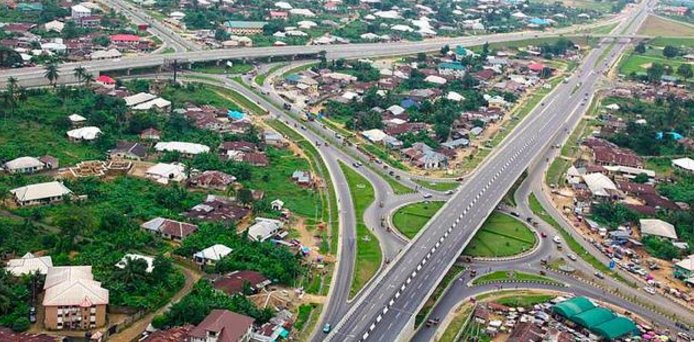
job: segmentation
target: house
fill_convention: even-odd
[[[68,120],[70,121],[72,127],[82,127],[85,123],[87,120],[86,118],[78,114],[72,114],[68,116]]]
[[[220,196],[208,195],[204,202],[196,205],[186,212],[182,214],[189,218],[208,221],[214,221],[237,222],[247,217],[252,212],[249,208],[242,206],[231,200]]]
[[[311,186],[313,183],[312,176],[310,172],[311,171],[297,170],[293,172],[292,176],[292,180],[295,181],[298,185],[303,186]]]
[[[61,183],[56,181],[33,184],[10,190],[10,192],[15,196],[15,200],[19,206],[23,206],[43,204],[47,204],[55,202],[62,201],[64,197],[69,195],[73,192],[70,190]]]
[[[590,173],[592,174],[587,174],[582,177],[593,197],[597,197],[610,198],[618,191],[616,186],[611,179],[604,175],[600,173]]]
[[[386,133],[379,129],[370,129],[372,130],[362,131],[361,133],[364,137],[373,143],[378,143],[382,141],[388,136]]]
[[[116,49],[109,49],[107,50],[100,50],[92,52],[88,57],[92,60],[97,60],[114,59],[121,58],[122,56],[121,52]]]
[[[269,146],[278,147],[282,147],[286,144],[282,135],[276,132],[272,131],[264,131],[262,135],[262,138],[265,144]]]
[[[45,164],[35,157],[20,157],[9,161],[4,164],[5,170],[10,173],[20,173],[24,174],[37,172],[42,170],[45,168]]]
[[[691,279],[694,275],[694,255],[690,255],[675,264],[673,270],[674,276],[680,279]]]
[[[154,148],[158,152],[177,152],[186,157],[192,157],[198,154],[204,153],[208,153],[210,151],[210,147],[200,144],[184,142],[157,142]]]
[[[95,79],[96,83],[100,84],[104,86],[110,87],[115,86],[116,82],[114,79],[106,75],[101,75]]]
[[[177,327],[173,327],[165,330],[158,330],[153,332],[148,335],[142,340],[139,342],[176,342],[185,341],[188,337],[194,326],[190,324],[185,324],[187,325]]]
[[[223,191],[225,191],[228,187],[230,185],[236,181],[236,177],[233,176],[220,171],[209,170],[191,178],[189,183],[193,186],[205,189],[213,189]]]
[[[141,37],[137,35],[131,34],[115,34],[110,36],[110,39],[113,44],[120,45],[134,45],[138,44],[141,40]]]
[[[130,261],[139,260],[143,260],[146,264],[145,273],[151,273],[154,269],[154,257],[150,256],[146,256],[137,254],[125,254],[118,263],[115,264],[115,267],[122,269],[124,269]]]
[[[443,85],[447,83],[447,80],[444,78],[439,76],[433,75],[429,75],[423,80],[426,82],[427,82],[439,85]]]
[[[102,134],[102,131],[98,127],[92,126],[83,127],[71,130],[66,133],[70,141],[74,142],[85,141],[91,141],[95,140],[98,136]]]
[[[684,158],[674,159],[672,161],[672,166],[676,169],[691,173],[694,173],[694,159],[692,159],[688,157]]]
[[[248,228],[248,238],[254,241],[258,241],[263,242],[277,234],[283,226],[283,222],[278,220],[258,217],[255,219],[255,223]]]
[[[269,165],[269,161],[266,155],[262,153],[252,152],[250,153],[243,153],[241,160],[253,166],[261,167],[265,167]]]
[[[53,31],[58,33],[62,32],[63,29],[65,25],[62,21],[53,20],[44,24],[44,30],[47,31]]]
[[[88,8],[81,4],[79,4],[71,7],[71,18],[76,21],[80,21],[78,20],[85,17],[88,17],[92,15],[92,11]]]
[[[246,284],[253,293],[256,293],[271,283],[272,282],[260,273],[255,271],[245,270],[231,272],[213,281],[214,288],[231,296],[242,293]]]
[[[54,157],[49,155],[46,155],[39,158],[39,160],[44,164],[44,168],[50,170],[59,168],[59,161],[58,159]]]
[[[444,155],[435,151],[427,145],[418,141],[410,147],[401,151],[402,157],[410,161],[415,167],[426,169],[445,168],[448,164],[448,158]]]
[[[272,210],[280,211],[283,209],[284,203],[284,202],[279,199],[276,199],[271,202],[271,206]]]
[[[146,158],[147,154],[147,147],[142,144],[135,142],[119,141],[114,149],[110,150],[110,158],[115,159],[119,158],[123,159],[142,160]]]
[[[456,62],[445,62],[437,64],[437,70],[440,75],[449,76],[460,78],[464,77],[466,72],[466,67],[462,63]]]
[[[210,314],[191,331],[186,342],[248,342],[252,333],[254,320],[253,318],[226,310],[213,309]]]
[[[4,327],[0,327],[0,341],[15,342],[54,342],[59,341],[55,336],[51,336],[46,334],[22,333],[18,333],[14,332],[11,328]]]
[[[181,241],[198,230],[198,226],[193,224],[186,223],[160,217],[158,217],[142,224],[141,227],[146,230],[156,233],[162,236],[163,238],[175,241]]]
[[[657,219],[640,219],[639,222],[642,237],[643,236],[655,236],[661,238],[673,240],[677,240],[677,234],[674,226],[667,222]]]
[[[44,328],[52,330],[69,330],[73,329],[82,330],[92,329],[106,325],[106,308],[109,302],[109,291],[101,287],[101,283],[93,280],[92,266],[62,266],[60,267],[50,267],[45,278],[43,302],[44,316]]]
[[[225,21],[224,25],[227,31],[231,34],[244,36],[261,34],[263,33],[263,29],[267,24],[267,22],[261,21]]]
[[[232,249],[224,245],[220,244],[216,244],[198,252],[193,255],[194,262],[199,265],[204,266],[212,266],[226,256],[232,252]]]
[[[464,138],[460,138],[458,139],[452,140],[441,144],[441,146],[451,150],[453,150],[458,148],[465,147],[469,146],[469,140]]]
[[[146,170],[146,177],[155,181],[163,184],[167,184],[171,181],[177,182],[181,182],[187,178],[185,171],[185,166],[181,164],[177,163],[170,164],[164,163],[159,163],[151,167]]]
[[[23,275],[29,275],[38,272],[39,274],[46,275],[49,268],[53,267],[51,256],[44,256],[38,257],[29,252],[20,258],[16,259],[10,259],[7,263],[5,270],[15,276],[19,277]]]
[[[139,104],[147,102],[157,98],[157,96],[155,95],[143,92],[138,93],[133,95],[127,96],[123,98],[126,103],[126,106],[131,107],[135,106]]]
[[[161,136],[161,134],[159,130],[152,128],[147,128],[140,133],[140,139],[148,141],[159,141]]]

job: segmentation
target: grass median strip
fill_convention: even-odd
[[[460,184],[457,182],[432,182],[424,180],[414,178],[413,181],[418,184],[424,187],[432,190],[441,191],[446,191],[456,189]]]
[[[393,216],[392,220],[394,228],[398,229],[401,233],[410,239],[414,238],[417,234],[444,204],[446,202],[440,201],[435,201],[433,202],[424,202],[409,204],[398,209]]]
[[[438,300],[444,293],[444,292],[455,279],[457,279],[459,276],[465,269],[464,267],[453,265],[449,270],[435,289],[431,296],[427,300],[422,308],[417,314],[415,318],[415,327],[419,326],[429,314],[429,313],[434,306]]]
[[[257,75],[254,80],[256,84],[262,86],[264,83],[267,77],[272,74],[279,69],[287,65],[286,63],[280,63],[273,66],[265,73]]]
[[[475,257],[504,257],[516,255],[524,252],[532,248],[535,244],[537,239],[535,234],[520,221],[508,215],[497,212],[493,212],[473,238],[469,245],[464,250],[463,254]]]
[[[481,276],[473,280],[473,285],[479,285],[504,281],[522,281],[541,282],[550,283],[558,285],[562,284],[550,278],[538,275],[528,273],[513,271],[496,271]]]
[[[375,274],[380,266],[382,258],[382,253],[380,247],[379,242],[366,225],[363,220],[364,211],[375,201],[375,194],[372,186],[367,179],[340,161],[340,167],[347,180],[355,210],[356,222],[356,259],[352,283],[350,289],[350,298],[354,296]],[[348,244],[354,242],[346,241]]]

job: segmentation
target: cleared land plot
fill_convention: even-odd
[[[475,257],[502,257],[515,255],[528,250],[536,243],[536,235],[522,223],[516,219],[508,215],[496,212],[494,212],[487,220],[464,251],[463,254]]]
[[[638,31],[638,34],[656,36],[694,36],[694,26],[691,26],[673,21],[653,16],[649,16]]]
[[[425,202],[410,204],[399,208],[394,215],[392,221],[396,229],[397,229],[404,235],[411,239],[414,238],[419,231],[444,204],[446,202],[440,201],[436,201],[434,202]]]

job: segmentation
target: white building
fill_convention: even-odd
[[[163,184],[167,184],[172,181],[175,182],[180,182],[186,179],[185,170],[185,166],[175,163],[176,164],[159,163],[151,167],[146,170],[146,177],[154,180],[158,182]]]
[[[26,253],[22,258],[9,260],[5,269],[10,273],[17,277],[24,275],[32,274],[36,272],[43,275],[47,274],[49,268],[53,266],[51,256],[36,257],[31,253]]]
[[[79,4],[71,7],[71,17],[76,20],[81,18],[88,17],[92,15],[92,10],[88,8],[81,4]]]
[[[151,273],[154,268],[154,257],[150,256],[146,256],[137,254],[126,254],[119,262],[115,264],[115,267],[122,269],[124,269],[129,262],[135,260],[141,260],[145,261],[147,265],[146,269],[146,273]]]
[[[694,160],[688,157],[684,158],[681,158],[672,160],[672,164],[675,168],[689,172],[694,172]]]
[[[280,228],[283,226],[283,222],[278,220],[258,217],[253,225],[248,228],[248,238],[254,241],[264,241],[270,238],[279,232]]]
[[[98,127],[92,126],[85,127],[74,129],[67,132],[68,137],[72,141],[91,141],[96,139],[102,132]]]
[[[655,236],[669,239],[673,240],[677,240],[677,234],[674,226],[667,222],[657,219],[640,219],[639,222],[642,236]]]
[[[62,200],[64,196],[70,195],[73,192],[70,190],[61,183],[56,181],[33,184],[10,190],[10,191],[15,197],[16,202],[21,206],[44,204],[60,201]]]
[[[155,150],[159,152],[178,152],[185,156],[190,157],[199,154],[203,153],[207,153],[211,150],[209,147],[201,144],[184,142],[160,142],[155,145]]]
[[[198,264],[202,266],[213,265],[232,252],[232,249],[224,245],[220,244],[215,244],[196,253],[193,256],[194,261]]]
[[[10,173],[33,173],[41,170],[45,168],[45,164],[36,158],[26,156],[24,157],[20,157],[9,161],[4,164],[5,170]]]

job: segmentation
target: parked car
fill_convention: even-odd
[[[328,323],[326,323],[323,328],[323,332],[327,334],[328,333],[331,331],[331,325]]]
[[[577,260],[577,257],[575,255],[571,254],[570,254],[567,256],[570,260],[575,261]]]
[[[596,277],[600,279],[604,279],[604,275],[600,272],[596,272],[594,273],[595,277]]]
[[[432,197],[433,196],[429,193],[423,193],[422,196],[423,194],[423,198],[427,199]]]
[[[547,234],[545,232],[541,232],[540,235],[542,238],[546,238],[547,236]]]
[[[643,288],[644,291],[652,295],[653,295],[657,292],[656,291],[654,288],[646,286],[646,287]]]
[[[455,192],[453,190],[449,190],[444,193],[447,195],[451,195]]]

